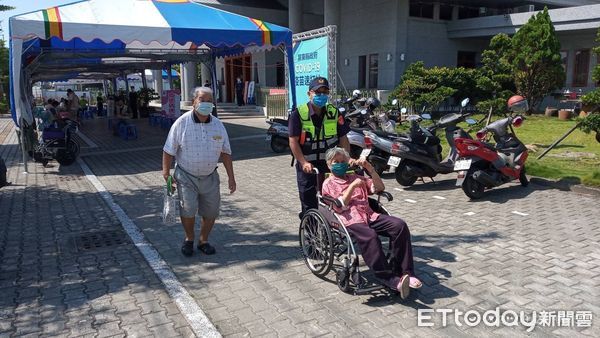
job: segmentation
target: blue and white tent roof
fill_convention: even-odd
[[[28,91],[34,78],[28,66],[33,62],[42,62],[36,59],[38,51],[67,50],[73,51],[72,57],[62,59],[62,63],[100,64],[105,61],[97,52],[107,50],[126,50],[133,47],[137,48],[160,49],[162,54],[169,50],[178,51],[194,50],[201,46],[211,48],[214,56],[241,53],[245,50],[266,50],[283,45],[291,56],[292,32],[287,28],[221,10],[188,0],[87,0],[15,16],[10,18],[11,54],[11,103],[13,118],[18,125],[21,118],[32,121],[28,98]],[[289,58],[290,77],[293,82],[293,58]],[[77,67],[65,67],[65,73],[72,74],[77,71]],[[89,71],[85,67],[81,67],[81,71]]]

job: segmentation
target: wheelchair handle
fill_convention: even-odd
[[[393,201],[393,197],[389,192],[383,191],[376,194],[381,197],[382,196],[386,198],[388,202],[389,202]]]
[[[322,196],[323,201],[328,205],[330,206],[333,205],[338,208],[342,208],[342,204],[340,200],[329,196]]]

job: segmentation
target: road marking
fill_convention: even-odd
[[[169,295],[174,301],[188,322],[191,328],[198,337],[221,337],[221,335],[192,297],[179,281],[173,272],[154,247],[145,238],[143,233],[139,228],[127,215],[124,211],[114,200],[112,196],[93,173],[83,159],[79,158],[76,160],[80,165],[88,181],[95,187],[98,192],[115,214],[121,223],[123,229],[127,232],[133,243],[141,253],[154,272],[164,285]]]
[[[77,134],[78,137],[86,143],[89,147],[90,148],[98,148],[98,145],[93,142],[93,141],[80,131]]]
[[[265,132],[264,134],[260,134],[243,136],[238,137],[230,138],[230,141],[244,140],[251,139],[266,138],[267,134]]]
[[[399,191],[404,191],[404,189],[400,188],[394,188],[394,190]]]
[[[468,212],[464,213],[464,215],[469,216],[475,215],[475,212]]]
[[[512,213],[517,215],[524,216],[528,216],[528,215],[527,213],[523,213],[516,211],[512,211]]]
[[[433,198],[436,199],[440,200],[444,200],[447,198],[440,196],[434,195]]]
[[[405,199],[404,201],[408,202],[409,203],[417,203],[417,201],[410,199]]]

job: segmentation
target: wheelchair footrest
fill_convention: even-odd
[[[371,285],[373,286],[365,287],[357,287],[354,292],[357,295],[362,295],[366,294],[386,288],[386,286],[382,285]]]

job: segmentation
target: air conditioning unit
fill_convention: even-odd
[[[514,8],[514,12],[517,13],[531,12],[535,11],[535,5],[522,5],[524,6],[519,6]]]

